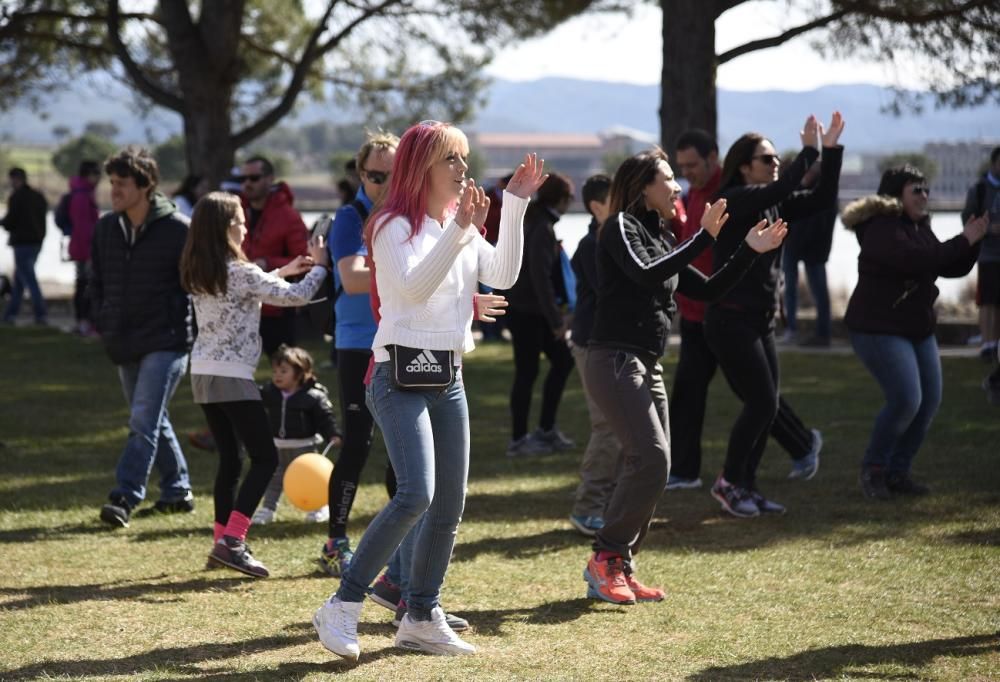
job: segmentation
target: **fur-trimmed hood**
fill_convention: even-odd
[[[848,230],[855,230],[857,226],[874,218],[883,216],[894,217],[902,215],[902,203],[897,198],[881,195],[870,195],[851,202],[844,208],[841,214],[841,221]]]

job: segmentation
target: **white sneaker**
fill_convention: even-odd
[[[317,510],[309,512],[305,515],[306,522],[326,522],[330,517],[328,505],[325,505]]]
[[[357,661],[360,654],[360,648],[358,642],[357,627],[363,602],[344,602],[336,597],[332,597],[314,613],[313,624],[321,642],[325,648],[341,657]]]
[[[252,523],[258,525],[265,525],[273,522],[276,517],[276,512],[277,511],[263,507],[259,507],[254,513],[252,519]]]
[[[470,655],[476,652],[475,647],[465,642],[448,626],[443,609],[436,607],[431,612],[431,621],[413,621],[409,613],[402,617],[395,640],[395,646],[402,648],[440,655]]]

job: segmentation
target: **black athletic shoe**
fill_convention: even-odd
[[[153,508],[157,513],[164,514],[187,513],[193,512],[195,508],[193,493],[189,489],[183,498],[172,501],[167,501],[161,500],[156,502]]]
[[[909,496],[922,496],[930,493],[930,487],[913,480],[907,472],[900,474],[890,474],[886,480],[886,486],[891,493]]]
[[[114,527],[123,528],[128,528],[131,514],[131,508],[124,498],[119,498],[106,504],[101,508],[100,515],[100,519],[104,522]]]
[[[870,499],[889,500],[891,495],[887,485],[884,469],[868,467],[861,470],[860,481],[863,493],[865,497]]]
[[[246,544],[235,537],[225,536],[215,543],[209,556],[209,560],[256,578],[265,578],[269,576],[269,571],[262,563],[254,558]]]

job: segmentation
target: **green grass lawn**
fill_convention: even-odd
[[[483,347],[466,359],[473,436],[471,475],[466,513],[443,595],[446,608],[471,620],[478,655],[457,660],[395,651],[389,612],[369,602],[361,618],[362,661],[354,666],[323,650],[312,629],[311,614],[338,584],[318,574],[314,564],[326,526],[305,524],[300,513],[283,504],[277,524],[251,529],[252,547],[273,573],[263,582],[203,568],[211,540],[213,454],[187,448],[198,505],[194,515],[138,519],[126,530],[112,531],[97,521],[126,432],[126,410],[114,370],[100,348],[47,329],[0,330],[0,355],[5,359],[0,387],[0,679],[246,680],[255,679],[532,679],[545,680],[1000,679],[1000,411],[987,405],[979,384],[985,368],[974,359],[945,359],[945,401],[916,465],[917,474],[935,488],[932,498],[876,503],[860,498],[856,468],[880,399],[873,382],[852,356],[786,354],[782,359],[784,391],[806,421],[823,430],[826,444],[818,478],[806,483],[788,482],[788,457],[770,446],[762,468],[762,489],[789,507],[788,516],[745,521],[724,517],[705,490],[665,494],[640,560],[642,580],[668,589],[666,602],[623,607],[586,600],[581,574],[590,546],[567,523],[580,451],[518,462],[503,456],[510,427],[506,404],[512,368],[508,346]],[[718,471],[736,405],[723,382],[715,380],[705,432],[706,478]],[[385,457],[380,440],[374,448],[352,518],[351,533],[355,541],[386,498],[381,482]],[[561,410],[560,427],[582,444],[586,441],[587,417],[577,377],[572,378]],[[181,434],[202,426],[185,381],[172,405],[172,420]],[[332,371],[320,377],[335,386]]]

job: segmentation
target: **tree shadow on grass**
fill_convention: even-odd
[[[687,677],[690,682],[706,682],[720,680],[774,679],[797,680],[831,679],[845,677],[883,679],[917,679],[923,676],[920,669],[938,657],[968,657],[1000,652],[1000,631],[995,633],[890,645],[872,646],[857,644],[826,647],[804,651],[790,656],[769,658],[730,666],[712,666]],[[907,671],[894,674],[888,671],[865,671],[860,668],[875,666],[907,667]]]
[[[534,607],[471,611],[463,611],[462,615],[468,616],[476,634],[491,636],[501,636],[503,625],[514,622],[532,625],[554,625],[572,622],[593,611],[596,605],[624,611],[630,607],[623,606],[619,607],[587,598],[566,599],[544,603]]]
[[[256,582],[253,578],[237,575],[230,571],[206,571],[205,575],[179,582],[169,580],[170,575],[149,576],[135,580],[122,580],[106,583],[74,585],[49,585],[22,587],[0,587],[0,609],[12,611],[46,606],[93,601],[125,601],[155,603],[178,602],[183,600],[180,594],[210,591],[226,591],[247,586]],[[300,580],[301,575],[270,577],[268,582]],[[2,601],[6,597],[14,597],[13,601]]]
[[[500,554],[509,560],[552,553],[567,547],[576,547],[589,541],[567,527],[567,529],[550,530],[540,533],[501,538],[485,538],[470,542],[459,541],[455,546],[452,561],[457,562],[471,561],[481,554],[493,553]]]

